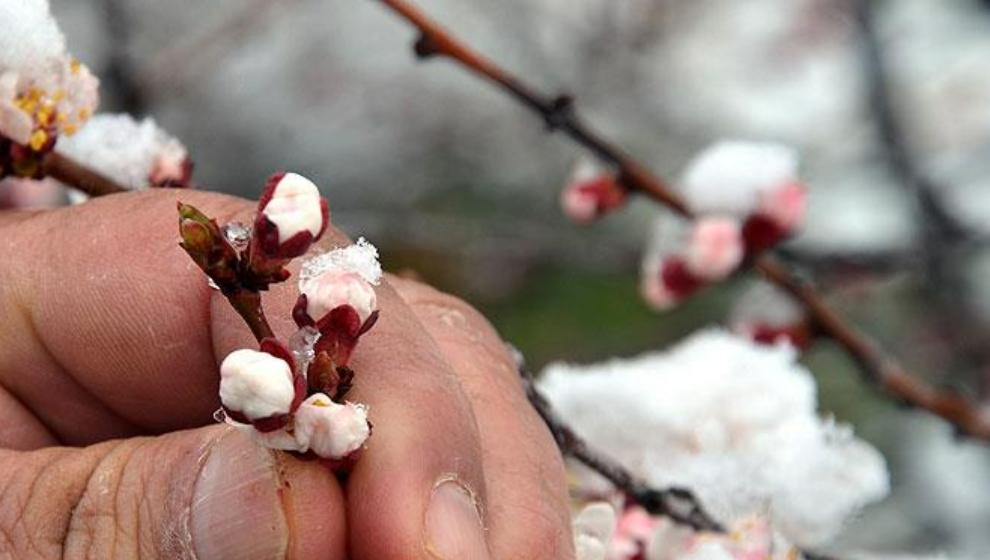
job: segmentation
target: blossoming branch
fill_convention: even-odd
[[[286,341],[278,338],[270,326],[263,307],[262,294],[273,284],[284,282],[292,275],[287,268],[293,260],[304,256],[325,233],[329,220],[329,208],[315,184],[296,173],[277,173],[270,178],[263,190],[252,225],[233,223],[222,225],[194,207],[179,202],[181,246],[242,317],[258,341],[258,347],[232,351],[220,364],[220,397],[224,419],[232,425],[251,432],[260,443],[269,448],[319,456],[335,469],[348,469],[372,432],[366,406],[344,400],[355,378],[348,361],[363,334],[373,327],[378,316],[375,286],[382,277],[376,249],[365,241],[313,257],[303,263],[298,284],[300,294],[291,315],[299,330]]]

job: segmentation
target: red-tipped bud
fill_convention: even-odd
[[[720,217],[699,218],[693,225],[684,254],[685,266],[693,276],[710,282],[724,279],[734,271],[742,261],[745,252],[739,223],[733,219]]]
[[[570,179],[562,191],[560,199],[561,208],[566,216],[576,223],[589,223],[625,203],[627,196],[627,192],[618,182],[614,174],[601,168],[588,160],[582,160],[577,163]]]
[[[315,241],[321,237],[326,229],[329,219],[329,212],[326,200],[320,197],[319,189],[311,181],[295,173],[277,173],[270,178],[260,198],[254,231],[256,249],[269,259],[276,260],[286,260],[303,255]]]

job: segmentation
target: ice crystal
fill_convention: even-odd
[[[379,255],[376,247],[362,237],[354,244],[324,253],[305,261],[299,274],[299,281],[300,291],[311,280],[324,273],[331,270],[357,273],[366,281],[374,285],[378,284],[382,275],[382,270],[378,259]]]

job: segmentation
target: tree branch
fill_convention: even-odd
[[[384,5],[404,18],[419,30],[420,36],[413,47],[419,57],[444,56],[460,64],[470,71],[493,82],[523,105],[540,115],[551,130],[560,131],[616,168],[621,183],[629,190],[643,194],[686,218],[692,218],[690,210],[679,196],[645,167],[583,123],[577,116],[572,98],[568,96],[549,97],[538,93],[535,89],[480,55],[451,35],[406,0],[378,0]],[[907,405],[919,407],[941,417],[952,424],[958,432],[990,442],[990,414],[957,394],[941,392],[912,376],[892,358],[883,353],[874,342],[848,324],[827,306],[823,296],[769,254],[755,259],[754,267],[770,281],[789,292],[805,307],[819,334],[834,339],[860,366],[863,377],[884,393]]]
[[[42,161],[42,171],[44,175],[53,178],[70,187],[78,190],[92,197],[97,197],[126,191],[128,190],[111,179],[90,168],[56,152],[52,151],[44,155]]]

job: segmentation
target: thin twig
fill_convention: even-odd
[[[617,462],[590,449],[584,440],[579,436],[557,416],[549,402],[536,388],[531,376],[524,368],[520,368],[520,374],[529,400],[546,424],[562,452],[580,462],[605,478],[630,499],[641,506],[650,514],[667,517],[676,522],[700,531],[724,532],[722,525],[707,514],[697,499],[689,490],[681,488],[654,489],[636,477]]]
[[[42,171],[45,176],[53,178],[70,187],[78,190],[92,197],[96,197],[128,191],[124,187],[102,174],[57,152],[52,151],[43,156],[42,163]]]
[[[240,289],[235,292],[225,295],[228,301],[243,319],[259,343],[266,338],[274,338],[274,333],[267,320],[261,300],[261,292],[244,289]]]
[[[573,99],[568,96],[551,97],[540,94],[535,89],[480,55],[455,38],[406,0],[378,0],[383,4],[406,19],[418,29],[420,36],[415,45],[415,52],[419,57],[444,56],[457,62],[472,72],[495,83],[522,104],[540,115],[550,129],[562,132],[616,168],[621,182],[629,190],[649,197],[684,217],[691,218],[692,214],[680,197],[649,170],[582,122],[575,111]],[[952,424],[959,433],[990,442],[990,414],[957,394],[941,392],[911,375],[867,337],[848,324],[833,311],[818,292],[770,255],[764,255],[755,260],[754,266],[771,282],[791,293],[806,309],[819,334],[832,339],[844,348],[860,367],[863,377],[883,392],[906,405],[919,407],[941,417]]]

